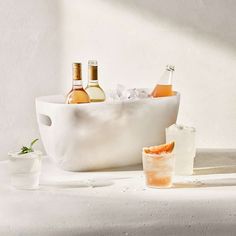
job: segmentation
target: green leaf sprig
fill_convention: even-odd
[[[19,155],[26,154],[32,152],[34,152],[33,147],[33,145],[39,140],[37,139],[33,140],[30,144],[30,147],[23,146],[21,149],[21,152],[20,150]]]

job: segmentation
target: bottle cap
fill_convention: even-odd
[[[88,63],[89,66],[97,66],[98,65],[97,60],[89,60]]]
[[[166,68],[166,70],[171,71],[175,71],[175,66],[173,65],[167,65]]]

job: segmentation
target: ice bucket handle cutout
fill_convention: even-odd
[[[48,104],[43,101],[45,100],[41,100],[38,98],[36,98],[36,111],[38,123],[40,124],[46,129],[51,127],[54,126],[54,114],[56,109],[52,104],[48,103]]]

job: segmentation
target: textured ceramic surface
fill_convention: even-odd
[[[165,142],[165,128],[176,122],[179,106],[180,94],[174,96],[156,99],[151,98],[134,101],[130,101],[110,103],[109,102],[73,105],[64,104],[65,98],[62,96],[51,96],[36,98],[36,104],[37,116],[41,137],[47,153],[62,169],[73,171],[81,171],[126,166],[136,164],[141,162],[141,157],[142,147],[150,145],[156,145]]]

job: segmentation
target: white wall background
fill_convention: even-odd
[[[0,159],[6,158],[8,150],[14,150],[29,142],[33,139],[39,136],[36,121],[34,101],[35,97],[40,95],[47,94],[58,93],[60,80],[60,35],[59,28],[60,20],[59,15],[60,11],[57,1],[37,0],[33,1],[29,0],[0,0]]]
[[[70,0],[63,0],[62,5],[63,13],[62,28],[63,36],[62,40],[64,45],[63,52],[63,67],[64,77],[63,85],[69,90],[70,64],[72,60],[80,60],[86,65],[87,60],[91,58],[97,58],[100,64],[100,79],[104,87],[109,87],[121,83],[131,87],[154,86],[164,69],[166,64],[176,64],[176,71],[174,81],[175,89],[181,92],[182,98],[178,122],[196,126],[198,133],[198,147],[207,148],[236,148],[236,98],[235,94],[236,80],[236,19],[235,15],[236,9],[236,2],[228,0],[224,1],[218,0],[174,0],[86,0],[82,1]]]
[[[29,141],[38,135],[34,109],[34,100],[36,96],[66,92],[70,89],[71,81],[71,62],[80,60],[84,65],[84,78],[87,78],[86,65],[88,59],[98,59],[100,66],[100,80],[103,87],[108,88],[120,83],[130,87],[153,87],[168,63],[176,65],[174,82],[175,89],[181,92],[182,98],[178,122],[193,125],[198,129],[198,147],[205,148],[236,148],[236,100],[235,96],[236,78],[236,16],[236,2],[232,0],[192,0],[188,1],[180,0],[69,0],[20,0],[0,0],[0,83],[0,159],[4,159],[8,151]]]

